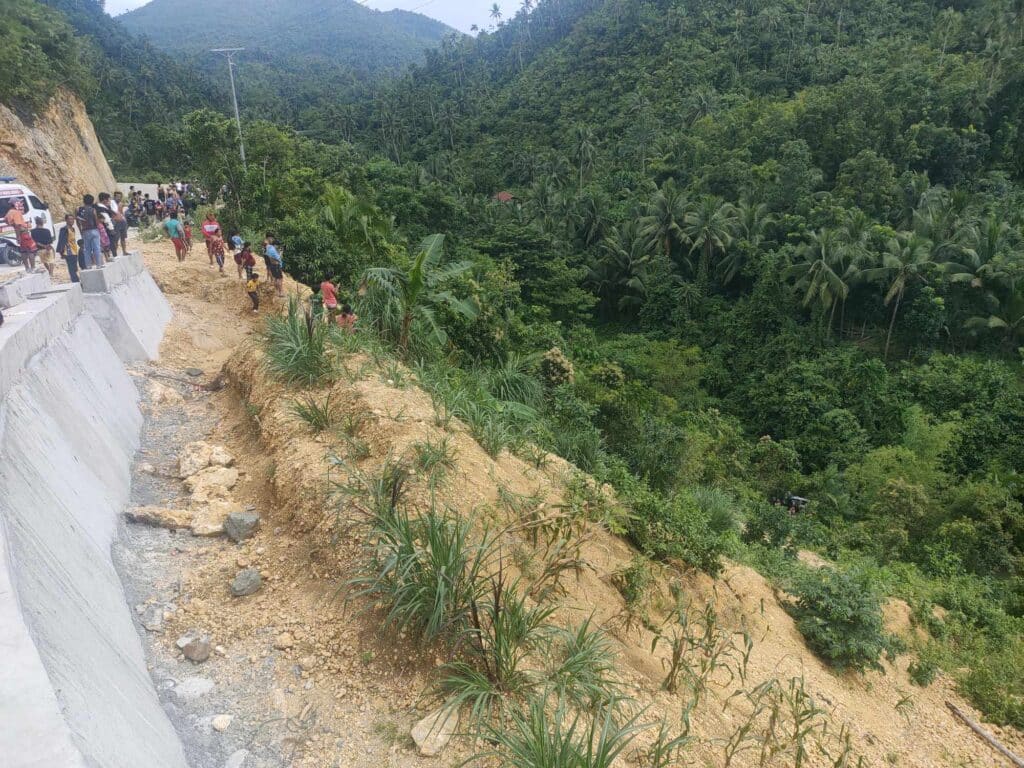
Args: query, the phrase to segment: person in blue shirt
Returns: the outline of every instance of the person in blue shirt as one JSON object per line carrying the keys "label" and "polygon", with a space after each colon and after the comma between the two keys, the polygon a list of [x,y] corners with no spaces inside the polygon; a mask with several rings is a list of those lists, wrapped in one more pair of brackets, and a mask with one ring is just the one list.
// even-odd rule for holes
{"label": "person in blue shirt", "polygon": [[283,258],[277,246],[275,237],[272,232],[267,232],[265,236],[264,245],[264,256],[265,264],[273,280],[278,297],[284,297],[283,284]]}

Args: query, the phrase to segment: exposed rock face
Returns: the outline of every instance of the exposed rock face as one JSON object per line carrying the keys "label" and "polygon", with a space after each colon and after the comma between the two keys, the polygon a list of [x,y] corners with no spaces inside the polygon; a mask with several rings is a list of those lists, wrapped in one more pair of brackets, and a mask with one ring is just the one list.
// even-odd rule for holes
{"label": "exposed rock face", "polygon": [[179,477],[187,478],[211,466],[224,467],[231,467],[234,463],[234,458],[224,446],[212,445],[204,441],[196,441],[185,446],[179,458]]}
{"label": "exposed rock face", "polygon": [[32,189],[50,207],[55,222],[59,221],[65,212],[74,210],[81,202],[82,194],[115,190],[115,180],[82,102],[68,91],[60,90],[44,111],[25,122],[5,105],[0,104],[0,176],[12,175]]}

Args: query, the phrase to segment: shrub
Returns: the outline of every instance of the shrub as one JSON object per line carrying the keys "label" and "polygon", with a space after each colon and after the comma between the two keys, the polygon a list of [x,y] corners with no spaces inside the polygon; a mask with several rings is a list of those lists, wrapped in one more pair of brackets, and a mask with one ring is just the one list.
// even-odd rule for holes
{"label": "shrub", "polygon": [[394,629],[413,632],[425,641],[456,636],[468,627],[481,591],[481,575],[489,556],[489,543],[486,537],[482,543],[474,544],[470,537],[471,522],[433,509],[417,518],[412,518],[400,502],[402,479],[385,480],[374,492],[367,547],[369,556],[361,574],[350,582],[357,595],[371,598],[386,610],[385,624]]}
{"label": "shrub", "polygon": [[417,469],[425,473],[432,482],[443,479],[447,472],[455,468],[456,464],[456,450],[447,436],[443,436],[437,440],[428,440],[414,444],[415,462]]}
{"label": "shrub", "polygon": [[581,708],[592,709],[613,702],[617,696],[618,686],[614,678],[615,658],[612,643],[602,631],[592,627],[592,616],[576,627],[557,631],[555,647],[558,662],[549,677],[560,697]]}
{"label": "shrub", "polygon": [[809,647],[827,662],[840,669],[852,669],[879,668],[878,659],[887,644],[884,636],[880,594],[867,573],[858,569],[843,571],[831,568],[823,568],[816,571],[805,572],[792,587],[797,602],[789,607]]}
{"label": "shrub", "polygon": [[267,321],[266,336],[267,365],[272,372],[290,384],[310,386],[320,383],[329,377],[334,370],[327,343],[330,331],[327,325],[317,322],[309,309],[302,310],[296,297],[289,299],[288,314],[284,317],[272,317]]}
{"label": "shrub", "polygon": [[[493,751],[477,755],[476,760],[499,756],[502,765],[513,768],[612,768],[632,745],[640,732],[653,728],[657,724],[641,722],[643,710],[623,720],[614,704],[606,705],[590,716],[577,712],[573,713],[568,703],[550,695],[531,699],[526,709],[512,712],[507,722],[488,724],[487,740],[496,746]],[[633,758],[640,768],[667,768],[678,763],[680,752],[687,742],[685,737],[670,738],[668,728],[662,727],[653,744],[642,753],[638,751]]]}
{"label": "shrub", "polygon": [[720,558],[730,547],[737,529],[737,520],[733,512],[734,504],[726,494],[715,489],[699,488],[680,492],[671,496],[662,496],[634,480],[624,497],[632,508],[633,514],[628,523],[628,536],[649,557],[661,560],[678,560],[713,575],[721,570]]}
{"label": "shrub", "polygon": [[748,515],[742,536],[743,540],[748,543],[762,544],[775,548],[783,548],[788,556],[796,557],[796,548],[792,538],[794,530],[794,518],[784,505],[763,503],[755,506]]}

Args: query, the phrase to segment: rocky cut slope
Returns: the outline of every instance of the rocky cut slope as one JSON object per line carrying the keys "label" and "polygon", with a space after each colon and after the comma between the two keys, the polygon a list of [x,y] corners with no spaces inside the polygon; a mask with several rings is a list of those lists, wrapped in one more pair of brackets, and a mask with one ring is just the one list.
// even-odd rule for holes
{"label": "rocky cut slope", "polygon": [[81,100],[69,91],[61,89],[45,108],[31,118],[18,114],[6,105],[0,103],[0,175],[14,177],[34,190],[41,199],[50,205],[55,219],[78,204],[82,194],[114,189],[115,180],[91,121]]}

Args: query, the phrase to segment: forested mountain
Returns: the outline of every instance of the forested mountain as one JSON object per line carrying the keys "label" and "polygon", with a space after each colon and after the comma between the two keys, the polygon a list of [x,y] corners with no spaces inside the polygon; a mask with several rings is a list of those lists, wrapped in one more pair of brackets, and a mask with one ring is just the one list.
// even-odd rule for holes
{"label": "forested mountain", "polygon": [[37,103],[48,98],[56,84],[68,86],[83,98],[113,169],[153,170],[153,155],[173,156],[175,125],[186,111],[204,106],[223,105],[228,101],[224,88],[213,83],[185,59],[167,56],[141,40],[132,37],[117,21],[111,19],[97,0],[42,0],[42,5],[34,1],[12,4],[7,18],[14,33],[0,48],[0,56],[5,61],[4,72],[11,82],[0,89],[5,102]]}
{"label": "forested mountain", "polygon": [[[376,343],[416,368],[419,382],[446,397],[486,449],[534,456],[532,445],[556,452],[615,487],[630,512],[624,531],[647,557],[716,571],[725,555],[753,564],[799,598],[809,645],[839,668],[870,666],[891,645],[881,630],[879,595],[906,598],[922,632],[914,676],[923,685],[943,667],[990,718],[1024,728],[1024,160],[1024,5],[1014,0],[863,0],[526,0],[515,16],[476,38],[448,36],[424,61],[386,84],[368,83],[350,69],[327,70],[313,57],[283,65],[261,46],[241,69],[249,166],[241,168],[233,122],[216,109],[179,113],[206,85],[166,63],[172,81],[148,80],[147,162],[153,168],[185,171],[213,190],[228,180],[233,194],[220,219],[252,235],[273,227],[286,247],[287,270],[312,285],[333,276]],[[109,112],[132,78],[93,96],[104,139],[119,135]],[[60,56],[64,32],[45,23],[53,73],[82,76],[76,57]],[[444,232],[447,267],[413,261],[421,237]],[[177,6],[167,25],[194,32],[208,11]],[[816,550],[836,565],[818,573],[795,558],[800,549]],[[308,33],[309,23],[259,35],[266,40]],[[303,126],[300,136],[272,119]]]}
{"label": "forested mountain", "polygon": [[246,46],[256,59],[288,66],[297,59],[346,66],[360,72],[376,72],[396,69],[423,58],[424,51],[436,45],[453,30],[440,22],[418,14],[399,11],[382,12],[367,8],[353,0],[158,0],[152,1],[117,18],[129,31],[144,36],[169,53],[199,54],[216,47]]}

